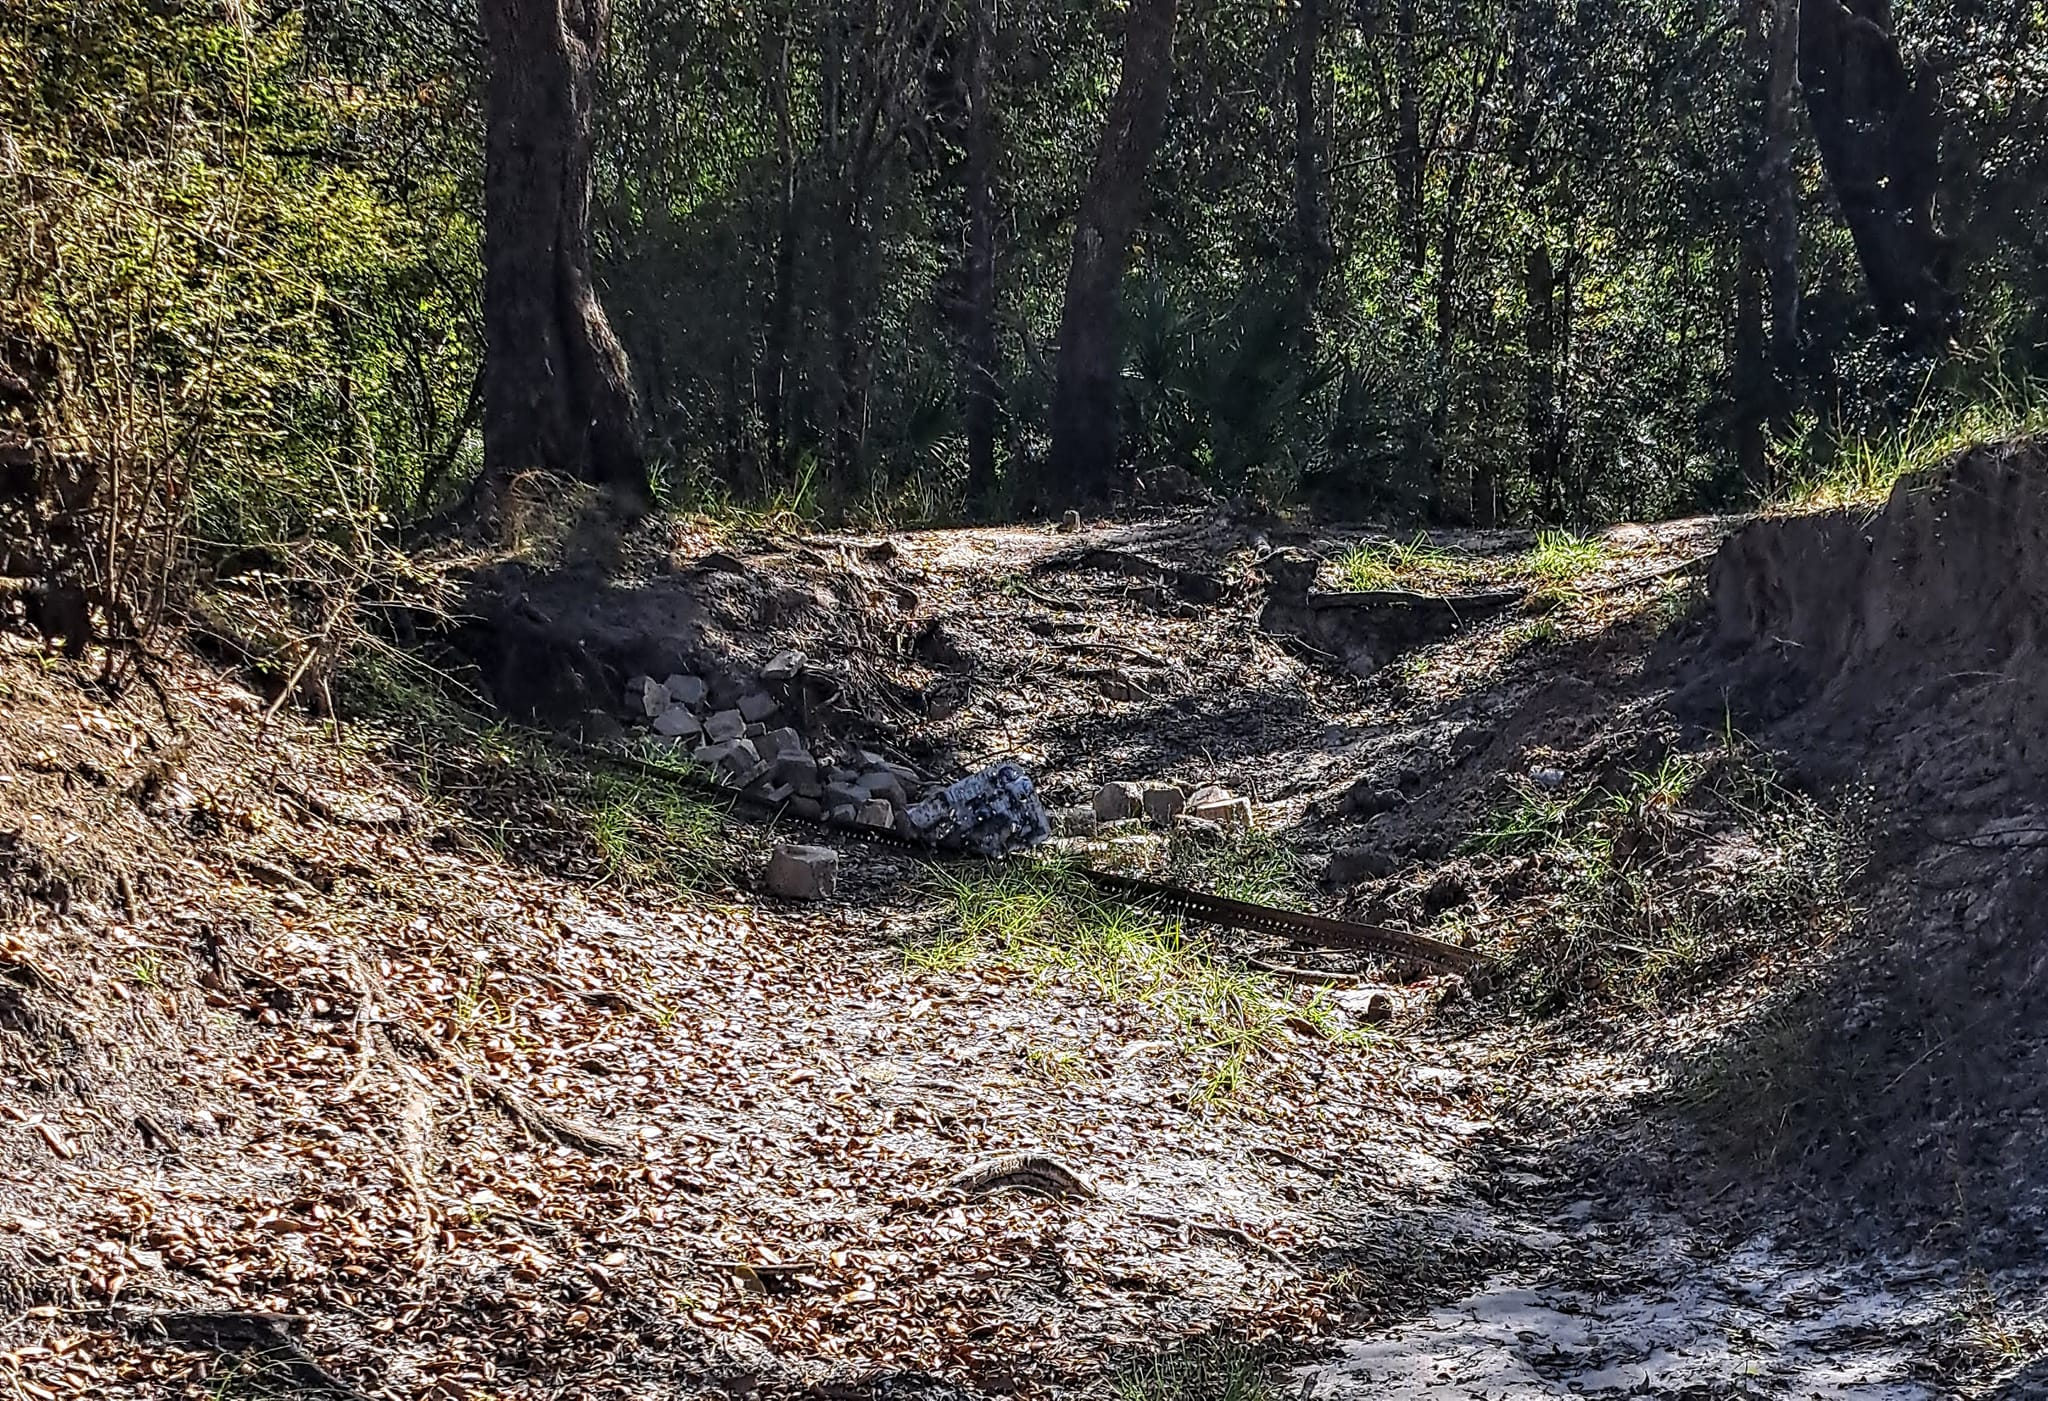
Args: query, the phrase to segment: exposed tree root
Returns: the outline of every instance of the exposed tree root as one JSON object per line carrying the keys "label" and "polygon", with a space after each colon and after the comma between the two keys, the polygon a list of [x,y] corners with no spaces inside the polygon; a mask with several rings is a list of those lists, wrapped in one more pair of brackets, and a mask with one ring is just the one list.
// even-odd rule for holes
{"label": "exposed tree root", "polygon": [[478,1086],[495,1106],[524,1131],[575,1148],[593,1156],[635,1156],[637,1146],[624,1137],[586,1126],[533,1102],[500,1079],[472,1067],[424,1035],[400,1023],[385,1022],[381,1027],[394,1044],[423,1058],[448,1065],[461,1076],[465,1084]]}
{"label": "exposed tree root", "polygon": [[1076,1173],[1050,1157],[1032,1153],[1006,1156],[980,1164],[950,1179],[941,1190],[939,1197],[974,1198],[1007,1189],[1023,1190],[1054,1199],[1070,1196],[1092,1198],[1098,1195],[1094,1188]]}
{"label": "exposed tree root", "polygon": [[370,1401],[366,1394],[328,1371],[290,1337],[287,1328],[302,1321],[298,1316],[236,1311],[195,1311],[150,1315],[143,1324],[162,1337],[210,1348],[228,1356],[247,1356],[259,1364],[261,1377],[302,1392],[359,1401]]}

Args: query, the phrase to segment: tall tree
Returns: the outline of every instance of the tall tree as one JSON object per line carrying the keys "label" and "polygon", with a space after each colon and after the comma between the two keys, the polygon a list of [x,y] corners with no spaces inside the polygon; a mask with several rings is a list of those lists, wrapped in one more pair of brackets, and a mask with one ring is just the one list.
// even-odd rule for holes
{"label": "tall tree", "polygon": [[1321,75],[1319,59],[1322,24],[1321,0],[1298,0],[1292,85],[1295,128],[1294,146],[1296,273],[1299,327],[1305,346],[1312,350],[1316,299],[1333,254],[1323,211],[1323,146],[1317,96]]}
{"label": "tall tree", "polygon": [[1827,176],[1851,233],[1880,320],[1921,349],[1937,348],[1956,329],[1959,306],[1951,281],[1951,245],[1935,225],[1940,130],[1939,81],[1929,64],[1908,68],[1892,28],[1889,0],[1801,0],[1799,11],[1798,74]]}
{"label": "tall tree", "polygon": [[593,87],[609,24],[608,0],[482,0],[480,11],[488,58],[484,191],[484,313],[486,352],[483,417],[484,463],[471,502],[481,520],[495,519],[510,481],[525,470],[544,469],[611,488],[628,508],[645,508],[649,491],[638,399],[624,351],[606,316],[592,277],[591,196]]}
{"label": "tall tree", "polygon": [[1800,0],[1770,0],[1769,51],[1764,94],[1764,118],[1759,180],[1764,208],[1764,243],[1771,307],[1770,345],[1775,379],[1772,413],[1777,428],[1782,432],[1797,404],[1801,357],[1801,288],[1799,262],[1799,192],[1793,152],[1797,131],[1796,88]]}
{"label": "tall tree", "polygon": [[1126,11],[1121,73],[1078,210],[1059,336],[1058,363],[1052,414],[1052,450],[1048,484],[1067,498],[1097,498],[1105,493],[1118,456],[1117,385],[1121,347],[1119,320],[1121,283],[1145,201],[1145,176],[1164,131],[1172,74],[1172,50],[1178,0],[1135,0]]}
{"label": "tall tree", "polygon": [[965,51],[961,81],[965,125],[963,179],[966,210],[966,244],[963,262],[962,392],[968,460],[967,494],[977,509],[986,507],[996,485],[996,454],[1001,392],[996,316],[996,260],[995,132],[991,90],[993,50],[992,0],[969,0]]}

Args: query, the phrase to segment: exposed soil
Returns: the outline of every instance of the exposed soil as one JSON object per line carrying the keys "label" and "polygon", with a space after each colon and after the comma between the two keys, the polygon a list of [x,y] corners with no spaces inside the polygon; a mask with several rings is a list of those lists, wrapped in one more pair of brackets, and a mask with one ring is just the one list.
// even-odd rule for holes
{"label": "exposed soil", "polygon": [[[470,729],[427,742],[389,722],[320,729],[188,655],[161,674],[172,719],[144,691],[106,702],[28,639],[0,648],[0,1289],[21,1306],[1,1334],[0,1374],[31,1395],[216,1395],[248,1382],[264,1349],[370,1396],[593,1396],[742,1392],[1100,1394],[1129,1359],[1215,1331],[1272,1341],[1317,1395],[2024,1396],[2044,1336],[2033,1300],[2043,1218],[2038,828],[2040,541],[2048,481],[2027,451],[1982,451],[1875,514],[1617,528],[1566,581],[1531,579],[1524,535],[1449,536],[1484,610],[1350,596],[1302,571],[1368,536],[1206,516],[1089,526],[801,539],[663,524],[597,562],[497,561],[469,571],[467,622],[438,629],[439,652],[505,711],[595,737],[618,733],[625,679],[688,666],[730,691],[780,649],[802,647],[822,678],[801,723],[947,775],[1016,759],[1062,810],[1114,779],[1213,782],[1254,798],[1303,905],[1410,925],[1496,953],[1502,972],[1478,987],[1334,955],[1292,957],[1344,987],[1263,984],[1299,1010],[1219,1095],[1219,1057],[1163,1004],[1066,967],[906,959],[952,916],[917,862],[855,846],[837,902],[799,910],[750,895],[767,839],[741,822],[689,839],[689,882],[619,865],[577,769]],[[1090,1180],[1093,1197],[946,1196],[948,1179],[1018,1150],[1050,1155]],[[1139,830],[1075,845],[1090,858],[1157,865],[1178,849]],[[1392,1025],[1344,1035],[1375,990],[1394,999]],[[1273,950],[1234,935],[1199,945],[1227,965]]]}

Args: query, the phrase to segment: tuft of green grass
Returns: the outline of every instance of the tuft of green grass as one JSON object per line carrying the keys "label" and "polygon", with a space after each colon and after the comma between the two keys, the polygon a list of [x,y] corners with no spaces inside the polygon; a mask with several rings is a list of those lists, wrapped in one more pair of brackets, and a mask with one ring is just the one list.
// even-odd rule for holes
{"label": "tuft of green grass", "polygon": [[1471,557],[1435,546],[1424,533],[1419,533],[1410,541],[1373,542],[1359,545],[1338,560],[1335,569],[1346,590],[1363,592],[1424,587],[1446,587],[1469,582],[1480,573],[1478,564]]}
{"label": "tuft of green grass", "polygon": [[[1523,779],[1514,783],[1501,807],[1465,843],[1469,853],[1530,858],[1546,888],[1535,925],[1524,930],[1507,956],[1526,997],[1538,1012],[1554,1012],[1589,1001],[1655,1007],[1714,971],[1775,940],[1807,941],[1845,917],[1856,856],[1846,822],[1780,783],[1767,755],[1732,739],[1715,752],[1667,755],[1654,769],[1633,773],[1615,790],[1548,791]],[[1709,832],[1746,845],[1756,854],[1738,868],[1707,872],[1697,863],[1697,845]]]}
{"label": "tuft of green grass", "polygon": [[1550,590],[1567,590],[1601,567],[1609,557],[1607,547],[1599,540],[1586,538],[1565,530],[1539,531],[1533,548],[1517,562],[1516,572],[1535,581],[1540,587]]}
{"label": "tuft of green grass", "polygon": [[920,969],[951,969],[986,961],[1048,977],[1065,975],[1087,981],[1108,1001],[1155,1006],[1175,1024],[1181,1049],[1197,1067],[1201,1078],[1192,1098],[1203,1105],[1228,1103],[1256,1079],[1260,1062],[1273,1059],[1301,1027],[1330,1041],[1348,1041],[1354,1034],[1341,1026],[1324,993],[1297,993],[1271,977],[1221,962],[1176,919],[1100,897],[1070,870],[1050,862],[1018,864],[971,876],[937,871],[938,890],[953,908],[950,927],[907,948],[906,961]]}
{"label": "tuft of green grass", "polygon": [[1548,790],[1526,778],[1518,777],[1511,782],[1509,799],[1495,812],[1488,825],[1472,833],[1463,845],[1466,852],[1493,855],[1518,855],[1556,845],[1565,834],[1576,800],[1562,790]]}
{"label": "tuft of green grass", "polygon": [[684,890],[701,890],[716,877],[725,815],[718,807],[651,775],[604,773],[591,777],[584,805],[590,834],[610,877],[632,883],[665,885]]}
{"label": "tuft of green grass", "polygon": [[1289,1390],[1271,1379],[1272,1368],[1254,1350],[1239,1340],[1218,1336],[1200,1338],[1126,1368],[1115,1380],[1117,1401],[1281,1401]]}
{"label": "tuft of green grass", "polygon": [[1168,840],[1167,880],[1244,901],[1284,906],[1301,899],[1308,883],[1302,863],[1276,834],[1268,832],[1227,832],[1221,841],[1196,837],[1177,829]]}
{"label": "tuft of green grass", "polygon": [[1930,471],[1970,446],[2048,433],[2048,380],[2012,376],[1994,365],[1962,402],[1936,393],[1930,382],[1903,421],[1870,432],[1856,433],[1809,418],[1787,441],[1774,445],[1777,476],[1788,485],[1764,506],[1768,509],[1804,511],[1838,508],[1873,508],[1880,504],[1901,479]]}

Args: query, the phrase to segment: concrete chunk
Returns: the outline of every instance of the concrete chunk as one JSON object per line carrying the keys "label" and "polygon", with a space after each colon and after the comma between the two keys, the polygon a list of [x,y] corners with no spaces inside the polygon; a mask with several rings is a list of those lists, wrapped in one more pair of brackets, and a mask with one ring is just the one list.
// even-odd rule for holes
{"label": "concrete chunk", "polygon": [[895,824],[895,810],[885,799],[870,799],[859,806],[855,813],[855,821],[861,825],[882,828],[892,828]]}
{"label": "concrete chunk", "polygon": [[1167,784],[1152,784],[1146,786],[1142,795],[1142,802],[1145,815],[1152,823],[1162,826],[1170,825],[1187,804],[1186,794],[1178,786]]}
{"label": "concrete chunk", "polygon": [[760,674],[763,680],[769,682],[789,681],[804,670],[807,658],[802,651],[793,649],[780,652],[762,667]]}
{"label": "concrete chunk", "polygon": [[670,698],[664,685],[647,676],[638,676],[629,681],[625,695],[625,705],[629,714],[641,718],[654,718],[667,708]]}
{"label": "concrete chunk", "polygon": [[1113,781],[1105,784],[1099,789],[1093,801],[1093,807],[1098,822],[1107,823],[1140,816],[1144,812],[1142,788],[1134,783]]}
{"label": "concrete chunk", "polygon": [[1253,825],[1253,809],[1249,799],[1224,795],[1191,802],[1186,810],[1188,817],[1214,822],[1227,831],[1250,832]]}
{"label": "concrete chunk", "polygon": [[704,733],[711,743],[720,743],[741,738],[746,728],[747,722],[739,710],[727,710],[714,713],[704,724]]}
{"label": "concrete chunk", "polygon": [[700,710],[707,700],[708,686],[703,678],[693,675],[679,673],[670,676],[663,684],[671,701],[693,710]]}
{"label": "concrete chunk", "polygon": [[700,745],[692,751],[690,757],[693,763],[706,768],[721,768],[733,753],[735,748],[735,741],[724,742]]}
{"label": "concrete chunk", "polygon": [[782,753],[777,755],[775,773],[778,782],[786,783],[809,796],[815,796],[822,791],[819,784],[818,767],[815,759],[805,752],[799,750],[793,753]]}
{"label": "concrete chunk", "polygon": [[872,797],[884,800],[892,806],[900,808],[908,806],[908,797],[900,780],[892,773],[886,770],[878,770],[862,776],[856,785]]}
{"label": "concrete chunk", "polygon": [[793,757],[804,751],[804,742],[801,735],[793,728],[784,727],[765,733],[756,743],[763,756],[780,759]]}
{"label": "concrete chunk", "polygon": [[734,774],[744,774],[761,767],[761,759],[752,742],[742,739],[728,743],[726,747],[729,752],[719,761],[721,767]]}
{"label": "concrete chunk", "polygon": [[763,723],[776,714],[780,707],[774,698],[764,692],[754,691],[742,695],[737,702],[737,708],[747,724]]}
{"label": "concrete chunk", "polygon": [[766,884],[771,893],[783,899],[808,901],[829,898],[835,893],[838,852],[826,847],[785,844],[777,847],[770,859],[766,874]]}
{"label": "concrete chunk", "polygon": [[691,739],[702,733],[702,725],[688,709],[680,705],[672,705],[654,718],[652,728],[658,734],[668,738]]}

